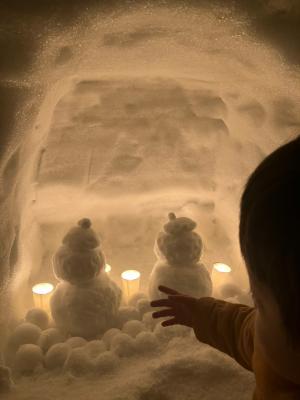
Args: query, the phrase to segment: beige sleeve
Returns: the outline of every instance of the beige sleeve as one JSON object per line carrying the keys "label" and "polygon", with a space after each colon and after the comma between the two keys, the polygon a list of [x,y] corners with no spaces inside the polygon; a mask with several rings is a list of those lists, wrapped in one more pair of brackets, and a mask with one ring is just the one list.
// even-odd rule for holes
{"label": "beige sleeve", "polygon": [[248,370],[252,370],[253,341],[254,335],[255,309],[241,304],[234,304],[209,297],[198,299],[197,309],[195,311],[195,315],[193,327],[198,340],[211,346],[227,354],[233,358],[241,365]]}

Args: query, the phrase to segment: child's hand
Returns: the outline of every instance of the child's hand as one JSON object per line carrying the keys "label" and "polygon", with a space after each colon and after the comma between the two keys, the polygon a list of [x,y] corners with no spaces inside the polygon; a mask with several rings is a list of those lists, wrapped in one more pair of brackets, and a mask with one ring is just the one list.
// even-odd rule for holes
{"label": "child's hand", "polygon": [[150,303],[152,307],[167,307],[169,308],[159,311],[152,313],[152,318],[170,317],[172,318],[162,322],[162,326],[169,326],[173,325],[178,324],[184,325],[189,327],[193,327],[194,323],[194,319],[197,311],[197,299],[193,297],[186,295],[180,293],[174,290],[164,286],[159,286],[159,290],[164,293],[169,295],[167,299],[155,300]]}

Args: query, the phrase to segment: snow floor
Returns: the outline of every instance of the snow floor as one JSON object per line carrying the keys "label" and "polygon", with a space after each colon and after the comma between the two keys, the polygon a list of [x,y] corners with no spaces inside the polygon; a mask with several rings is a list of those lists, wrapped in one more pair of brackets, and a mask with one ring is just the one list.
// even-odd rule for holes
{"label": "snow floor", "polygon": [[57,373],[43,372],[32,377],[23,377],[18,380],[13,391],[5,396],[6,400],[51,400],[55,399],[74,400],[93,400],[97,398],[104,400],[187,400],[215,400],[219,399],[226,400],[250,400],[254,386],[254,379],[253,374],[245,370],[225,355],[216,351],[208,346],[200,343],[193,336],[172,338],[168,343],[164,342],[153,352],[122,358],[114,371],[100,376],[90,375],[82,377],[74,377],[69,373]]}

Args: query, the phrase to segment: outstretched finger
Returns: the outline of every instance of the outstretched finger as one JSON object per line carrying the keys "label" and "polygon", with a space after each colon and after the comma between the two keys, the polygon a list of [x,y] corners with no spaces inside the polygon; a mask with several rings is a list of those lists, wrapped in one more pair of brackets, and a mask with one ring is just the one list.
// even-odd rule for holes
{"label": "outstretched finger", "polygon": [[180,304],[188,306],[191,306],[198,302],[196,298],[185,295],[172,295],[168,297],[168,299],[171,305],[168,307],[170,307],[175,304]]}
{"label": "outstretched finger", "polygon": [[168,317],[175,316],[175,313],[173,309],[163,309],[165,310],[158,311],[153,313],[152,316],[154,318]]}
{"label": "outstretched finger", "polygon": [[159,291],[160,291],[166,294],[171,295],[179,295],[180,293],[175,290],[165,286],[161,285],[158,287]]}
{"label": "outstretched finger", "polygon": [[179,323],[176,318],[173,318],[162,322],[161,325],[164,327],[175,325]]}
{"label": "outstretched finger", "polygon": [[151,301],[150,305],[152,306],[150,307],[170,307],[171,305],[171,303],[169,299],[168,298],[166,299],[162,299]]}

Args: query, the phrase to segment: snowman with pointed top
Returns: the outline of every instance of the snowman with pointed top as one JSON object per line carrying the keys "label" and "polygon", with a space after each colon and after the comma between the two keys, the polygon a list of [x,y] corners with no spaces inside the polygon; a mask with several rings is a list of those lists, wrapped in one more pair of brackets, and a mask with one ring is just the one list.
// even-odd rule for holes
{"label": "snowman with pointed top", "polygon": [[51,298],[50,304],[52,316],[59,329],[67,335],[83,337],[87,339],[92,339],[103,333],[114,326],[117,313],[121,300],[121,290],[105,271],[105,259],[100,247],[100,242],[95,232],[91,227],[91,222],[87,217],[78,222],[77,226],[70,229],[63,239],[62,245],[58,249],[53,258],[53,267],[54,273],[59,282]]}
{"label": "snowman with pointed top", "polygon": [[201,238],[194,230],[197,224],[191,219],[184,217],[177,218],[174,213],[169,213],[169,222],[164,225],[164,231],[159,233],[155,243],[154,251],[158,259],[152,270],[150,277],[148,291],[151,300],[167,297],[158,290],[158,286],[163,285],[176,290],[181,293],[189,295],[197,298],[210,296],[212,292],[212,283],[209,272],[206,268],[200,261],[203,246]]}

